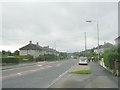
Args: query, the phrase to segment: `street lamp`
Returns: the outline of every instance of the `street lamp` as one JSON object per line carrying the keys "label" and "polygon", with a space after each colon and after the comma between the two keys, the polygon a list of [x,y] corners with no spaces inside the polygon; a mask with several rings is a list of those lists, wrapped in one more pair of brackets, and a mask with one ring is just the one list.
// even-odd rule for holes
{"label": "street lamp", "polygon": [[98,46],[98,61],[99,59],[99,23],[97,21],[93,21],[89,20],[87,21],[85,21],[90,23],[95,22],[97,25],[97,34]]}
{"label": "street lamp", "polygon": [[85,21],[88,22],[94,22],[92,21]]}

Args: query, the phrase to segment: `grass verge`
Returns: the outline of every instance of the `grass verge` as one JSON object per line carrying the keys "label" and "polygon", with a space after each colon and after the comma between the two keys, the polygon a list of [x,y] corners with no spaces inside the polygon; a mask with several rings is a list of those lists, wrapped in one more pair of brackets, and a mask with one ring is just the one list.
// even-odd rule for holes
{"label": "grass verge", "polygon": [[78,71],[71,72],[69,73],[76,74],[91,74],[92,73],[91,70],[80,70]]}

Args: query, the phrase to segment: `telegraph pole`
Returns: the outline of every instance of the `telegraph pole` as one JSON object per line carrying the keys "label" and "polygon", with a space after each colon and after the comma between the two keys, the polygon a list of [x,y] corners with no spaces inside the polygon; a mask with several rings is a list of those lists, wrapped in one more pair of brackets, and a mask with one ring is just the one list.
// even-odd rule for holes
{"label": "telegraph pole", "polygon": [[98,61],[99,59],[99,53],[100,55],[99,50],[99,25],[97,21],[97,34],[98,46]]}
{"label": "telegraph pole", "polygon": [[84,33],[85,35],[85,57],[86,55],[86,32]]}
{"label": "telegraph pole", "polygon": [[55,55],[57,61],[57,55],[56,44],[56,40],[55,43]]}

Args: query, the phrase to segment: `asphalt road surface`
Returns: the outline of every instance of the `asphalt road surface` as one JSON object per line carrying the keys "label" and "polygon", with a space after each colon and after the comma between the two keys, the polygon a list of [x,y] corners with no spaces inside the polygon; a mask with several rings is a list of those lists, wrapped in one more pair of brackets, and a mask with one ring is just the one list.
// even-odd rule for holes
{"label": "asphalt road surface", "polygon": [[[102,67],[97,63],[93,62],[90,62],[88,66],[84,66],[82,65],[79,67],[90,68],[92,72],[92,74],[74,74],[68,73],[63,77],[51,86],[49,87],[52,88],[118,88],[118,78],[112,75],[111,72],[108,71]],[[80,66],[76,66],[76,71],[77,69],[78,71],[77,67],[78,67]]]}
{"label": "asphalt road surface", "polygon": [[98,64],[96,63],[89,63],[88,67],[90,67],[92,71],[92,74],[90,75],[81,75],[69,74],[68,71],[73,67],[77,65],[78,65],[78,60],[74,60],[70,59],[72,60],[57,61],[49,62],[40,62],[30,66],[19,67],[17,68],[7,69],[2,71],[2,88],[117,88],[118,86],[117,78],[113,76],[113,75]]}
{"label": "asphalt road surface", "polygon": [[76,64],[78,62],[75,60],[65,60],[63,61],[44,62],[40,62],[30,66],[19,67],[17,68],[7,69],[2,71],[2,88],[47,88],[53,84],[51,83],[53,83],[60,77],[65,74],[67,70]]}

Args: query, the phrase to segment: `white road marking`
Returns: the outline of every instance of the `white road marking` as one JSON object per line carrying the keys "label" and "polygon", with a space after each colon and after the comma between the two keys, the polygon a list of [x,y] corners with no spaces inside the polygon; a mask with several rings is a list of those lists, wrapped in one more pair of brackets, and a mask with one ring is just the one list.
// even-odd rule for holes
{"label": "white road marking", "polygon": [[23,75],[21,73],[17,73],[19,75]]}
{"label": "white road marking", "polygon": [[53,66],[47,65],[46,64],[46,68],[52,67]]}
{"label": "white road marking", "polygon": [[30,70],[34,72],[38,70]]}
{"label": "white road marking", "polygon": [[21,64],[24,65],[28,65],[26,64]]}
{"label": "white road marking", "polygon": [[36,62],[39,63],[45,63],[45,61],[41,62]]}
{"label": "white road marking", "polygon": [[[2,70],[3,71],[17,70],[17,69],[26,68],[26,67],[33,67],[34,65],[26,66],[26,67],[22,67],[20,66],[20,67],[16,67],[11,69]],[[36,64],[35,64],[36,65]]]}
{"label": "white road marking", "polygon": [[42,68],[39,69],[46,69],[42,67]]}
{"label": "white road marking", "polygon": [[[42,69],[46,69],[44,67],[40,67],[42,68],[39,68],[31,70],[24,71],[16,73],[10,74],[6,76],[3,76],[3,78],[8,78],[16,76],[20,76],[32,73],[38,71]],[[0,76],[0,78],[1,78],[1,77]]]}
{"label": "white road marking", "polygon": [[39,66],[43,66],[41,65],[36,65]]}
{"label": "white road marking", "polygon": [[59,80],[66,74],[71,70],[71,68],[75,66],[76,65],[73,66],[69,69],[63,73],[58,76],[58,78],[57,78],[51,82],[52,83],[48,85],[47,88],[48,88],[54,84]]}
{"label": "white road marking", "polygon": [[48,62],[51,64],[56,63],[54,62]]}

